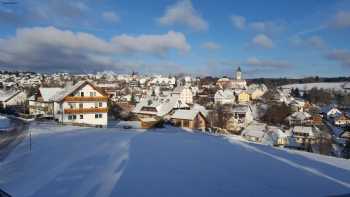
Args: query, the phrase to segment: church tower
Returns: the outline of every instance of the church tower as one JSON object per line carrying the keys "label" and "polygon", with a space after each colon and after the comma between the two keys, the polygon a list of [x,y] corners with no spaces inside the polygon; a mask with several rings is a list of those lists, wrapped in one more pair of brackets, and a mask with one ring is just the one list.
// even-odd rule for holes
{"label": "church tower", "polygon": [[236,69],[235,79],[238,80],[242,80],[242,74],[241,69],[239,66],[237,70]]}

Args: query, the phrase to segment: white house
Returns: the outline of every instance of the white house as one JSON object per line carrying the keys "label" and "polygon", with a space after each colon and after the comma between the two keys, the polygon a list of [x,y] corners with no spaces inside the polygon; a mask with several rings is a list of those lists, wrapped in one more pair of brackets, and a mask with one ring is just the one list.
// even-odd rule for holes
{"label": "white house", "polygon": [[250,123],[253,121],[253,114],[252,109],[250,105],[234,105],[232,109],[233,117],[238,120],[238,122],[241,127],[245,127]]}
{"label": "white house", "polygon": [[5,108],[15,106],[24,105],[27,99],[27,96],[25,92],[23,91],[13,91],[7,92],[1,91],[0,94],[0,103],[2,108]]}
{"label": "white house", "polygon": [[267,128],[266,124],[262,123],[252,123],[243,130],[241,134],[246,140],[256,142],[262,142],[263,139],[266,134]]}
{"label": "white house", "polygon": [[322,107],[321,112],[327,119],[334,118],[342,114],[342,112],[338,109],[335,107],[331,106],[327,106],[323,108]]}
{"label": "white house", "polygon": [[170,94],[174,95],[178,95],[181,100],[188,104],[193,104],[193,94],[191,88],[192,87],[184,86],[179,86],[174,89],[174,91]]}
{"label": "white house", "polygon": [[297,140],[295,141],[300,144],[310,144],[314,143],[315,138],[315,134],[312,127],[296,126],[292,129],[292,137]]}
{"label": "white house", "polygon": [[311,119],[312,117],[309,113],[305,112],[301,112],[297,111],[298,112],[295,112],[289,116],[287,118],[288,123],[289,121],[289,125],[298,125],[300,126],[305,125],[309,123],[311,123]]}
{"label": "white house", "polygon": [[229,89],[224,89],[226,90],[219,90],[215,93],[214,98],[215,103],[222,104],[234,104],[235,102],[235,96],[233,91]]}
{"label": "white house", "polygon": [[266,85],[262,84],[252,84],[248,86],[247,91],[250,95],[252,100],[256,100],[260,98],[266,93],[268,89],[267,89]]}
{"label": "white house", "polygon": [[38,92],[34,95],[29,98],[28,97],[29,113],[30,115],[48,117],[53,118],[54,114],[54,103],[53,99],[55,95],[63,91],[65,89],[61,88],[39,88]]}
{"label": "white house", "polygon": [[268,134],[270,137],[272,141],[272,145],[275,146],[284,146],[288,145],[288,139],[289,135],[284,132],[279,128],[277,127],[269,126],[268,129]]}
{"label": "white house", "polygon": [[108,109],[107,104],[108,98],[107,94],[89,81],[81,81],[71,87],[67,88],[61,92],[53,98],[54,102],[54,115],[55,119],[62,123],[87,125],[102,126],[107,126],[108,114],[107,115]]}
{"label": "white house", "polygon": [[140,101],[135,107],[132,112],[139,118],[157,117],[160,118],[168,118],[165,116],[170,115],[170,114],[173,110],[178,109],[189,109],[190,107],[182,100],[177,96],[173,95],[174,96],[158,97],[148,97]]}

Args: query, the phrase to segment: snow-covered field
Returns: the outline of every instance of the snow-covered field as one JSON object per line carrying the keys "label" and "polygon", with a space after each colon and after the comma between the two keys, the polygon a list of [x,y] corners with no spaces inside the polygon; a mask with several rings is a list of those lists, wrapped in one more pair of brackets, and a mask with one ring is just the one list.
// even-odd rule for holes
{"label": "snow-covered field", "polygon": [[322,89],[326,89],[338,91],[344,91],[343,86],[345,82],[332,82],[334,83],[328,82],[329,83],[324,82],[322,83],[314,83],[296,84],[290,84],[282,86],[284,88],[290,89],[294,88],[298,88],[299,90],[306,91],[311,89],[315,87],[319,89],[324,88]]}
{"label": "snow-covered field", "polygon": [[148,131],[140,129],[136,130],[124,130],[120,128],[111,128],[103,129],[66,126],[57,126],[53,124],[38,124],[34,122],[30,129],[32,133],[32,151],[29,153],[29,141],[25,140],[19,145],[14,150],[5,160],[0,162],[0,188],[17,197],[26,196],[38,197],[73,196],[120,196],[124,197],[147,196],[202,196],[323,196],[350,193],[350,162],[346,160],[290,150],[284,150],[242,141],[237,137],[222,137],[196,133],[189,133],[177,128],[167,128]]}

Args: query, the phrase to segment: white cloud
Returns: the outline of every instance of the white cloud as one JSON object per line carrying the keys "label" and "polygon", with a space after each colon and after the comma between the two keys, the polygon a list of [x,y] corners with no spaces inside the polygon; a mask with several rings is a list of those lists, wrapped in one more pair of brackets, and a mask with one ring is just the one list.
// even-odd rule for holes
{"label": "white cloud", "polygon": [[335,16],[331,19],[330,24],[331,27],[340,28],[345,28],[350,27],[350,11],[338,11]]}
{"label": "white cloud", "polygon": [[217,50],[221,48],[222,47],[218,44],[214,42],[206,42],[204,43],[203,43],[201,47],[209,50]]}
{"label": "white cloud", "polygon": [[283,31],[285,28],[285,24],[281,21],[256,21],[258,22],[253,22],[248,25],[252,28],[251,29],[257,32],[261,32],[269,34],[277,33]]}
{"label": "white cloud", "polygon": [[112,39],[112,43],[116,46],[117,51],[122,52],[143,52],[150,53],[163,54],[171,49],[176,49],[183,52],[186,52],[190,50],[190,46],[186,41],[184,34],[172,31],[170,31],[166,34],[160,35],[150,35],[130,36],[125,34],[120,36],[117,36]]}
{"label": "white cloud", "polygon": [[162,25],[173,25],[177,24],[184,25],[193,29],[197,31],[207,30],[208,29],[208,25],[207,23],[199,14],[193,7],[191,0],[181,0],[166,9],[164,16],[158,18],[158,22]]}
{"label": "white cloud", "polygon": [[247,64],[251,66],[265,67],[276,68],[285,68],[293,66],[285,60],[262,60],[255,57],[252,57],[247,59],[246,64]]}
{"label": "white cloud", "polygon": [[102,18],[108,22],[110,22],[114,23],[119,22],[120,18],[115,12],[111,11],[106,11],[102,13]]}
{"label": "white cloud", "polygon": [[56,70],[81,71],[81,69],[90,70],[98,69],[99,70],[108,68],[111,69],[125,69],[121,61],[116,59],[123,56],[124,53],[133,54],[138,54],[155,56],[164,55],[171,50],[175,50],[183,52],[189,51],[190,47],[182,33],[170,31],[168,33],[160,35],[146,35],[134,36],[124,35],[116,36],[110,40],[105,40],[88,33],[78,32],[76,33],[71,31],[58,29],[54,27],[36,27],[28,28],[18,29],[13,37],[0,39],[0,65],[11,65],[12,68],[21,68],[37,70]]}
{"label": "white cloud", "polygon": [[332,60],[340,63],[341,65],[346,66],[350,66],[350,52],[349,50],[341,49],[335,49],[333,50],[327,54],[326,53],[326,58],[330,60]]}
{"label": "white cloud", "polygon": [[253,46],[265,48],[270,49],[274,47],[274,43],[273,42],[267,35],[263,34],[260,34],[256,36],[252,39],[251,43]]}
{"label": "white cloud", "polygon": [[246,20],[243,16],[233,15],[230,18],[232,23],[234,27],[241,30],[245,28],[246,24]]}

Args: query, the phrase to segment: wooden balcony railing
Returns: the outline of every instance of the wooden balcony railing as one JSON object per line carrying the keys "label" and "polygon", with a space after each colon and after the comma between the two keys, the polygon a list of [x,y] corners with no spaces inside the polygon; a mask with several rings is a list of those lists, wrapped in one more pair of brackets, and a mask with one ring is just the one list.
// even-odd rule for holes
{"label": "wooden balcony railing", "polygon": [[64,113],[67,114],[78,114],[95,113],[107,113],[108,111],[108,109],[106,108],[79,108],[75,109],[64,109]]}
{"label": "wooden balcony railing", "polygon": [[76,102],[81,101],[107,101],[108,99],[108,97],[104,96],[83,96],[85,97],[77,96],[68,96],[67,98],[66,96],[64,100],[67,101],[78,101]]}

